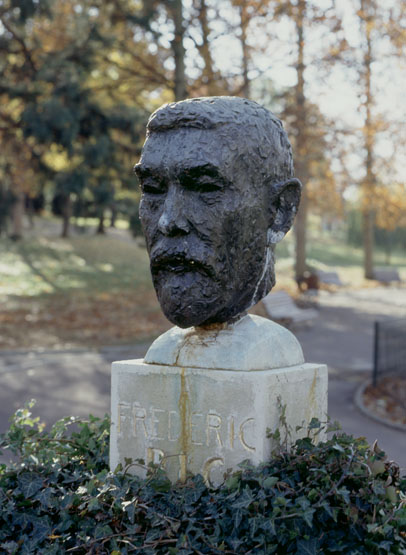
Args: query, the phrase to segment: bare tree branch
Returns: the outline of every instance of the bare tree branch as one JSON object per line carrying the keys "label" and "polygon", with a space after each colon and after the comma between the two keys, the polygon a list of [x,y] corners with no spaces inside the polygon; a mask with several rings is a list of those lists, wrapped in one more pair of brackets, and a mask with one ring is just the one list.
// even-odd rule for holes
{"label": "bare tree branch", "polygon": [[24,41],[9,24],[5,19],[3,15],[0,15],[0,20],[6,30],[14,37],[15,41],[19,44],[24,55],[34,74],[37,72],[37,68],[27,47]]}

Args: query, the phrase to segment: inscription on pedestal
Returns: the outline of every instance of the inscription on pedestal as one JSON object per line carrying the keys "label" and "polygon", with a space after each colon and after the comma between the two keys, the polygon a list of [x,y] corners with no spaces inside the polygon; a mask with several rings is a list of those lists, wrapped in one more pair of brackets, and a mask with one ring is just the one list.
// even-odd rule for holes
{"label": "inscription on pedestal", "polygon": [[270,458],[272,446],[267,434],[267,429],[275,430],[280,427],[280,409],[279,398],[286,409],[286,422],[292,432],[292,442],[303,433],[295,428],[309,422],[312,417],[325,420],[327,408],[327,372],[324,366],[306,364],[277,370],[242,372],[187,368],[147,364],[139,360],[114,363],[112,379],[111,469],[129,458],[135,461],[144,460],[144,470],[139,466],[130,467],[132,471],[142,476],[146,475],[145,465],[150,463],[159,464],[163,467],[172,481],[185,480],[188,473],[202,474],[207,484],[220,485],[227,469],[235,470],[242,461],[248,459],[255,465]]}
{"label": "inscription on pedestal", "polygon": [[[152,407],[148,410],[136,401],[132,403],[118,403],[117,426],[118,437],[123,437],[125,422],[130,423],[131,435],[135,438],[139,437],[144,440],[178,442],[182,434],[180,413],[176,411]],[[241,446],[249,452],[255,452],[255,447],[249,444],[247,437],[250,428],[255,428],[255,418],[245,418],[236,428],[236,418],[232,416],[225,417],[217,413],[204,413],[192,412],[188,427],[187,435],[189,435],[191,444],[197,446],[214,446],[222,448],[226,445],[229,449],[234,449],[235,442],[239,442]]]}
{"label": "inscription on pedestal", "polygon": [[132,402],[118,402],[116,420],[118,442],[136,442],[138,458],[142,459],[147,463],[161,464],[168,469],[176,463],[177,457],[179,468],[179,478],[184,480],[191,457],[202,460],[201,472],[209,482],[212,468],[225,465],[224,453],[228,451],[244,450],[247,454],[246,458],[257,449],[254,447],[255,417],[247,417],[239,420],[235,415],[223,414],[219,411],[202,412],[194,411],[190,412],[185,419],[182,415],[180,410],[174,410],[153,406],[143,406],[142,402],[136,400]]}

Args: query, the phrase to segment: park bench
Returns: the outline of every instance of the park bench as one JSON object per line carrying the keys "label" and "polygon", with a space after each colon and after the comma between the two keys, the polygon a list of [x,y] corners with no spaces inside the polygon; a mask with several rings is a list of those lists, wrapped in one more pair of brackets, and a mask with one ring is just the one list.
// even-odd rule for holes
{"label": "park bench", "polygon": [[309,295],[317,295],[319,289],[319,285],[320,285],[318,276],[314,273],[310,273],[309,271],[305,271],[304,275],[296,279],[300,291],[304,294]]}
{"label": "park bench", "polygon": [[375,268],[373,273],[374,279],[381,282],[385,284],[389,284],[392,282],[401,282],[401,279],[398,270],[394,268]]}
{"label": "park bench", "polygon": [[317,270],[316,273],[320,283],[324,285],[331,285],[340,287],[344,285],[340,278],[339,277],[337,272],[333,271],[325,272],[327,271]]}
{"label": "park bench", "polygon": [[310,308],[303,309],[298,307],[288,293],[284,291],[276,291],[268,294],[262,301],[267,314],[270,319],[284,322],[295,323],[309,321],[317,317],[318,313],[317,310]]}

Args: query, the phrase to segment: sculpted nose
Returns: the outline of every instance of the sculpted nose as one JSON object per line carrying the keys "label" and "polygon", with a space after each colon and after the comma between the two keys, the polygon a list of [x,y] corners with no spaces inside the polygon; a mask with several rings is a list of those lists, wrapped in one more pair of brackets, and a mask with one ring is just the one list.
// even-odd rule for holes
{"label": "sculpted nose", "polygon": [[182,192],[175,187],[169,187],[163,210],[158,222],[158,230],[165,235],[170,236],[180,234],[187,234],[190,230],[188,221],[185,213],[186,209]]}

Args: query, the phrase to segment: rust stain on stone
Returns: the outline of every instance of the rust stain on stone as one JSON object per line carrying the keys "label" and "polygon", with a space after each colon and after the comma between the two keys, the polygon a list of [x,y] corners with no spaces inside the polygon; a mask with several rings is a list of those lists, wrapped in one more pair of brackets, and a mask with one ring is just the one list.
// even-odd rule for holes
{"label": "rust stain on stone", "polygon": [[317,371],[315,371],[309,393],[309,403],[312,408],[316,407],[315,406],[316,398],[316,393],[317,375]]}
{"label": "rust stain on stone", "polygon": [[180,419],[181,427],[179,440],[180,444],[181,457],[180,458],[181,463],[180,468],[180,479],[183,483],[186,481],[187,469],[187,456],[189,451],[191,430],[190,413],[190,404],[189,393],[187,389],[185,370],[185,368],[181,368],[180,379],[181,390],[178,404],[179,408]]}
{"label": "rust stain on stone", "polygon": [[316,403],[316,390],[318,374],[317,369],[314,373],[308,396],[308,401],[306,413],[306,426],[310,423],[311,418],[318,414]]}

